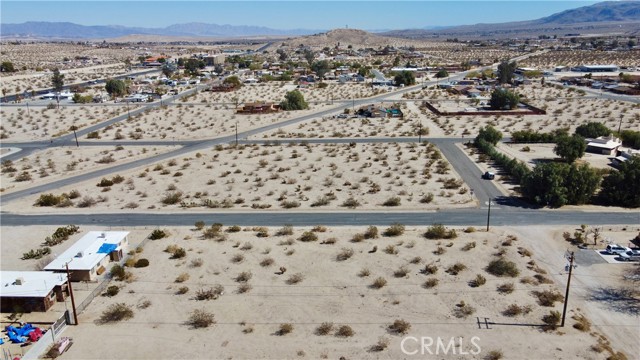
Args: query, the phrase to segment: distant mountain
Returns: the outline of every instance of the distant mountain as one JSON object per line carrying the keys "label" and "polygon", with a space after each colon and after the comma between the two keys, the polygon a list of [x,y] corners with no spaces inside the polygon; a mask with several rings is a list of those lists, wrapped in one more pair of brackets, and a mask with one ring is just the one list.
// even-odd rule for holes
{"label": "distant mountain", "polygon": [[281,35],[294,36],[311,34],[320,31],[316,30],[295,29],[291,30],[281,30],[264,27],[250,26],[220,25],[215,24],[197,23],[176,24],[163,28],[148,28],[117,26],[88,26],[65,22],[26,22],[19,24],[0,24],[0,37],[5,38],[23,37],[27,38],[80,39],[96,39],[120,37],[130,35],[190,36],[195,37],[239,37],[261,35]]}
{"label": "distant mountain", "polygon": [[551,35],[555,34],[562,35],[566,33],[595,34],[609,33],[613,32],[631,35],[637,35],[640,31],[640,1],[625,1],[619,2],[610,1],[564,11],[537,20],[489,24],[481,24],[458,26],[439,29],[430,29],[426,28],[418,29],[398,30],[380,34],[385,36],[410,38],[467,37],[471,38],[494,37],[530,37],[539,34]]}

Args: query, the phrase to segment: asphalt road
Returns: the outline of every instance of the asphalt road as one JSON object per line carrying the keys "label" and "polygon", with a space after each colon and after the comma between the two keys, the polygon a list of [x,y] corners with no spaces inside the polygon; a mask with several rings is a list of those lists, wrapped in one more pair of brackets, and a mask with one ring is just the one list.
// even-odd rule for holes
{"label": "asphalt road", "polygon": [[[204,221],[208,223],[221,223],[227,225],[252,226],[281,226],[287,224],[298,226],[324,225],[329,226],[351,226],[386,225],[397,223],[414,226],[419,225],[430,225],[438,223],[450,226],[476,226],[482,228],[487,224],[487,209],[458,209],[432,212],[360,212],[344,211],[322,212],[291,212],[281,211],[277,212],[265,211],[255,212],[215,213],[211,212],[191,213],[131,213],[36,215],[23,215],[2,213],[2,225],[23,226],[36,224],[43,225],[56,225],[69,224],[123,227],[128,226],[192,226],[197,221]],[[613,224],[627,224],[640,227],[640,213],[636,212],[617,213],[583,212],[576,211],[508,209],[508,211],[495,211],[492,207],[490,224],[497,226],[523,226],[540,224],[551,225],[577,225],[585,223],[590,225]]]}

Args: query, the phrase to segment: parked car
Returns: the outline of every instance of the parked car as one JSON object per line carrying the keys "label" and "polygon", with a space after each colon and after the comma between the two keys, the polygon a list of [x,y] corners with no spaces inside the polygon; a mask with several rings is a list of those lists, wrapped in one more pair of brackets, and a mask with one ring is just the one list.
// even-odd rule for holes
{"label": "parked car", "polygon": [[483,179],[492,180],[495,178],[495,174],[492,172],[486,171],[482,176]]}
{"label": "parked car", "polygon": [[630,250],[620,254],[618,255],[625,261],[640,261],[640,250]]}
{"label": "parked car", "polygon": [[620,255],[627,252],[627,251],[631,251],[631,249],[626,247],[621,246],[616,244],[611,244],[606,246],[606,253],[616,255]]}

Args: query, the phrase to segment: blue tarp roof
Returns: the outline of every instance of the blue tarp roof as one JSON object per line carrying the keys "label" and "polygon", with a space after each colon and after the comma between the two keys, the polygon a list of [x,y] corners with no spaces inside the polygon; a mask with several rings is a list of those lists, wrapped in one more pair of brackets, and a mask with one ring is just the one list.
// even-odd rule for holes
{"label": "blue tarp roof", "polygon": [[102,244],[100,248],[98,249],[97,253],[101,253],[108,254],[117,249],[117,244],[113,244],[105,243],[106,244]]}

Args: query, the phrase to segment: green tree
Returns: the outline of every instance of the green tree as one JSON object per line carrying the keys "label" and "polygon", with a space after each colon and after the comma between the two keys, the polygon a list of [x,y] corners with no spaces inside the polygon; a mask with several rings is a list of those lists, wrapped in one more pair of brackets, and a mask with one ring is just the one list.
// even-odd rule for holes
{"label": "green tree", "polygon": [[184,66],[185,74],[190,75],[199,75],[199,70],[205,67],[205,65],[204,61],[198,59],[192,58],[188,59],[184,61]]}
{"label": "green tree", "polygon": [[435,75],[436,78],[444,78],[449,76],[449,73],[444,69],[440,69]]}
{"label": "green tree", "polygon": [[401,84],[403,84],[407,86],[416,84],[415,83],[415,78],[414,74],[410,71],[403,71],[401,72],[396,74],[394,78],[395,84],[399,86]]}
{"label": "green tree", "polygon": [[568,203],[568,197],[567,190],[564,184],[565,179],[569,171],[569,167],[567,164],[555,163],[543,163],[538,165],[529,173],[523,179],[521,185],[521,190],[524,197],[539,205],[554,207],[560,207]]}
{"label": "green tree", "polygon": [[234,88],[238,88],[242,86],[242,84],[240,80],[237,76],[233,75],[235,76],[230,76],[224,79],[223,84],[229,84],[233,86]]}
{"label": "green tree", "polygon": [[501,61],[497,69],[497,76],[499,84],[508,84],[512,83],[514,73],[517,67],[516,61],[510,62],[506,60]]}
{"label": "green tree", "polygon": [[0,66],[0,71],[3,72],[14,72],[16,71],[12,62],[8,61],[3,61]]}
{"label": "green tree", "polygon": [[326,60],[321,60],[323,61],[318,61],[312,64],[311,68],[321,80],[322,80],[324,76],[331,68],[329,62]]}
{"label": "green tree", "polygon": [[572,164],[565,178],[564,185],[566,189],[567,199],[568,204],[579,205],[589,203],[599,186],[602,180],[602,176],[597,171],[585,164],[580,165]]}
{"label": "green tree", "polygon": [[495,146],[502,138],[502,133],[490,125],[488,125],[482,128],[481,128],[478,135],[475,139],[476,143],[481,140],[483,140]]}
{"label": "green tree", "polygon": [[280,102],[280,107],[284,110],[290,111],[291,110],[298,110],[307,109],[308,105],[304,99],[303,95],[299,90],[294,90],[286,93],[284,101]]}
{"label": "green tree", "polygon": [[602,188],[600,194],[600,198],[603,203],[608,205],[635,208],[640,207],[640,157],[635,156],[620,164],[618,171],[612,171],[609,175],[605,177],[602,183]]}
{"label": "green tree", "polygon": [[305,50],[303,54],[304,58],[305,58],[309,65],[313,65],[312,64],[315,57],[313,51],[309,50]]}
{"label": "green tree", "polygon": [[585,138],[596,138],[602,136],[608,136],[613,132],[603,124],[596,122],[589,122],[576,127],[575,134],[579,135]]}
{"label": "green tree", "polygon": [[64,85],[64,75],[60,73],[59,69],[55,68],[53,71],[52,82],[52,86],[56,92],[61,92]]}
{"label": "green tree", "polygon": [[164,65],[163,63],[161,70],[164,75],[168,78],[170,78],[174,73],[177,70],[175,64],[171,63],[165,63]]}
{"label": "green tree", "polygon": [[510,110],[516,107],[520,101],[519,95],[507,89],[502,88],[498,88],[493,91],[489,103],[491,109],[499,110],[503,110],[505,109]]}
{"label": "green tree", "polygon": [[576,160],[580,158],[584,155],[586,148],[586,143],[584,138],[579,135],[574,134],[573,136],[559,136],[556,140],[556,145],[554,149],[555,154],[562,158],[562,159],[568,163],[572,163]]}
{"label": "green tree", "polygon": [[635,149],[639,149],[640,151],[640,131],[628,130],[624,130],[619,134],[622,141],[623,145]]}
{"label": "green tree", "polygon": [[123,80],[115,79],[108,79],[106,82],[105,86],[105,90],[109,93],[110,96],[115,97],[124,96],[122,95],[126,94],[127,88],[126,84]]}

